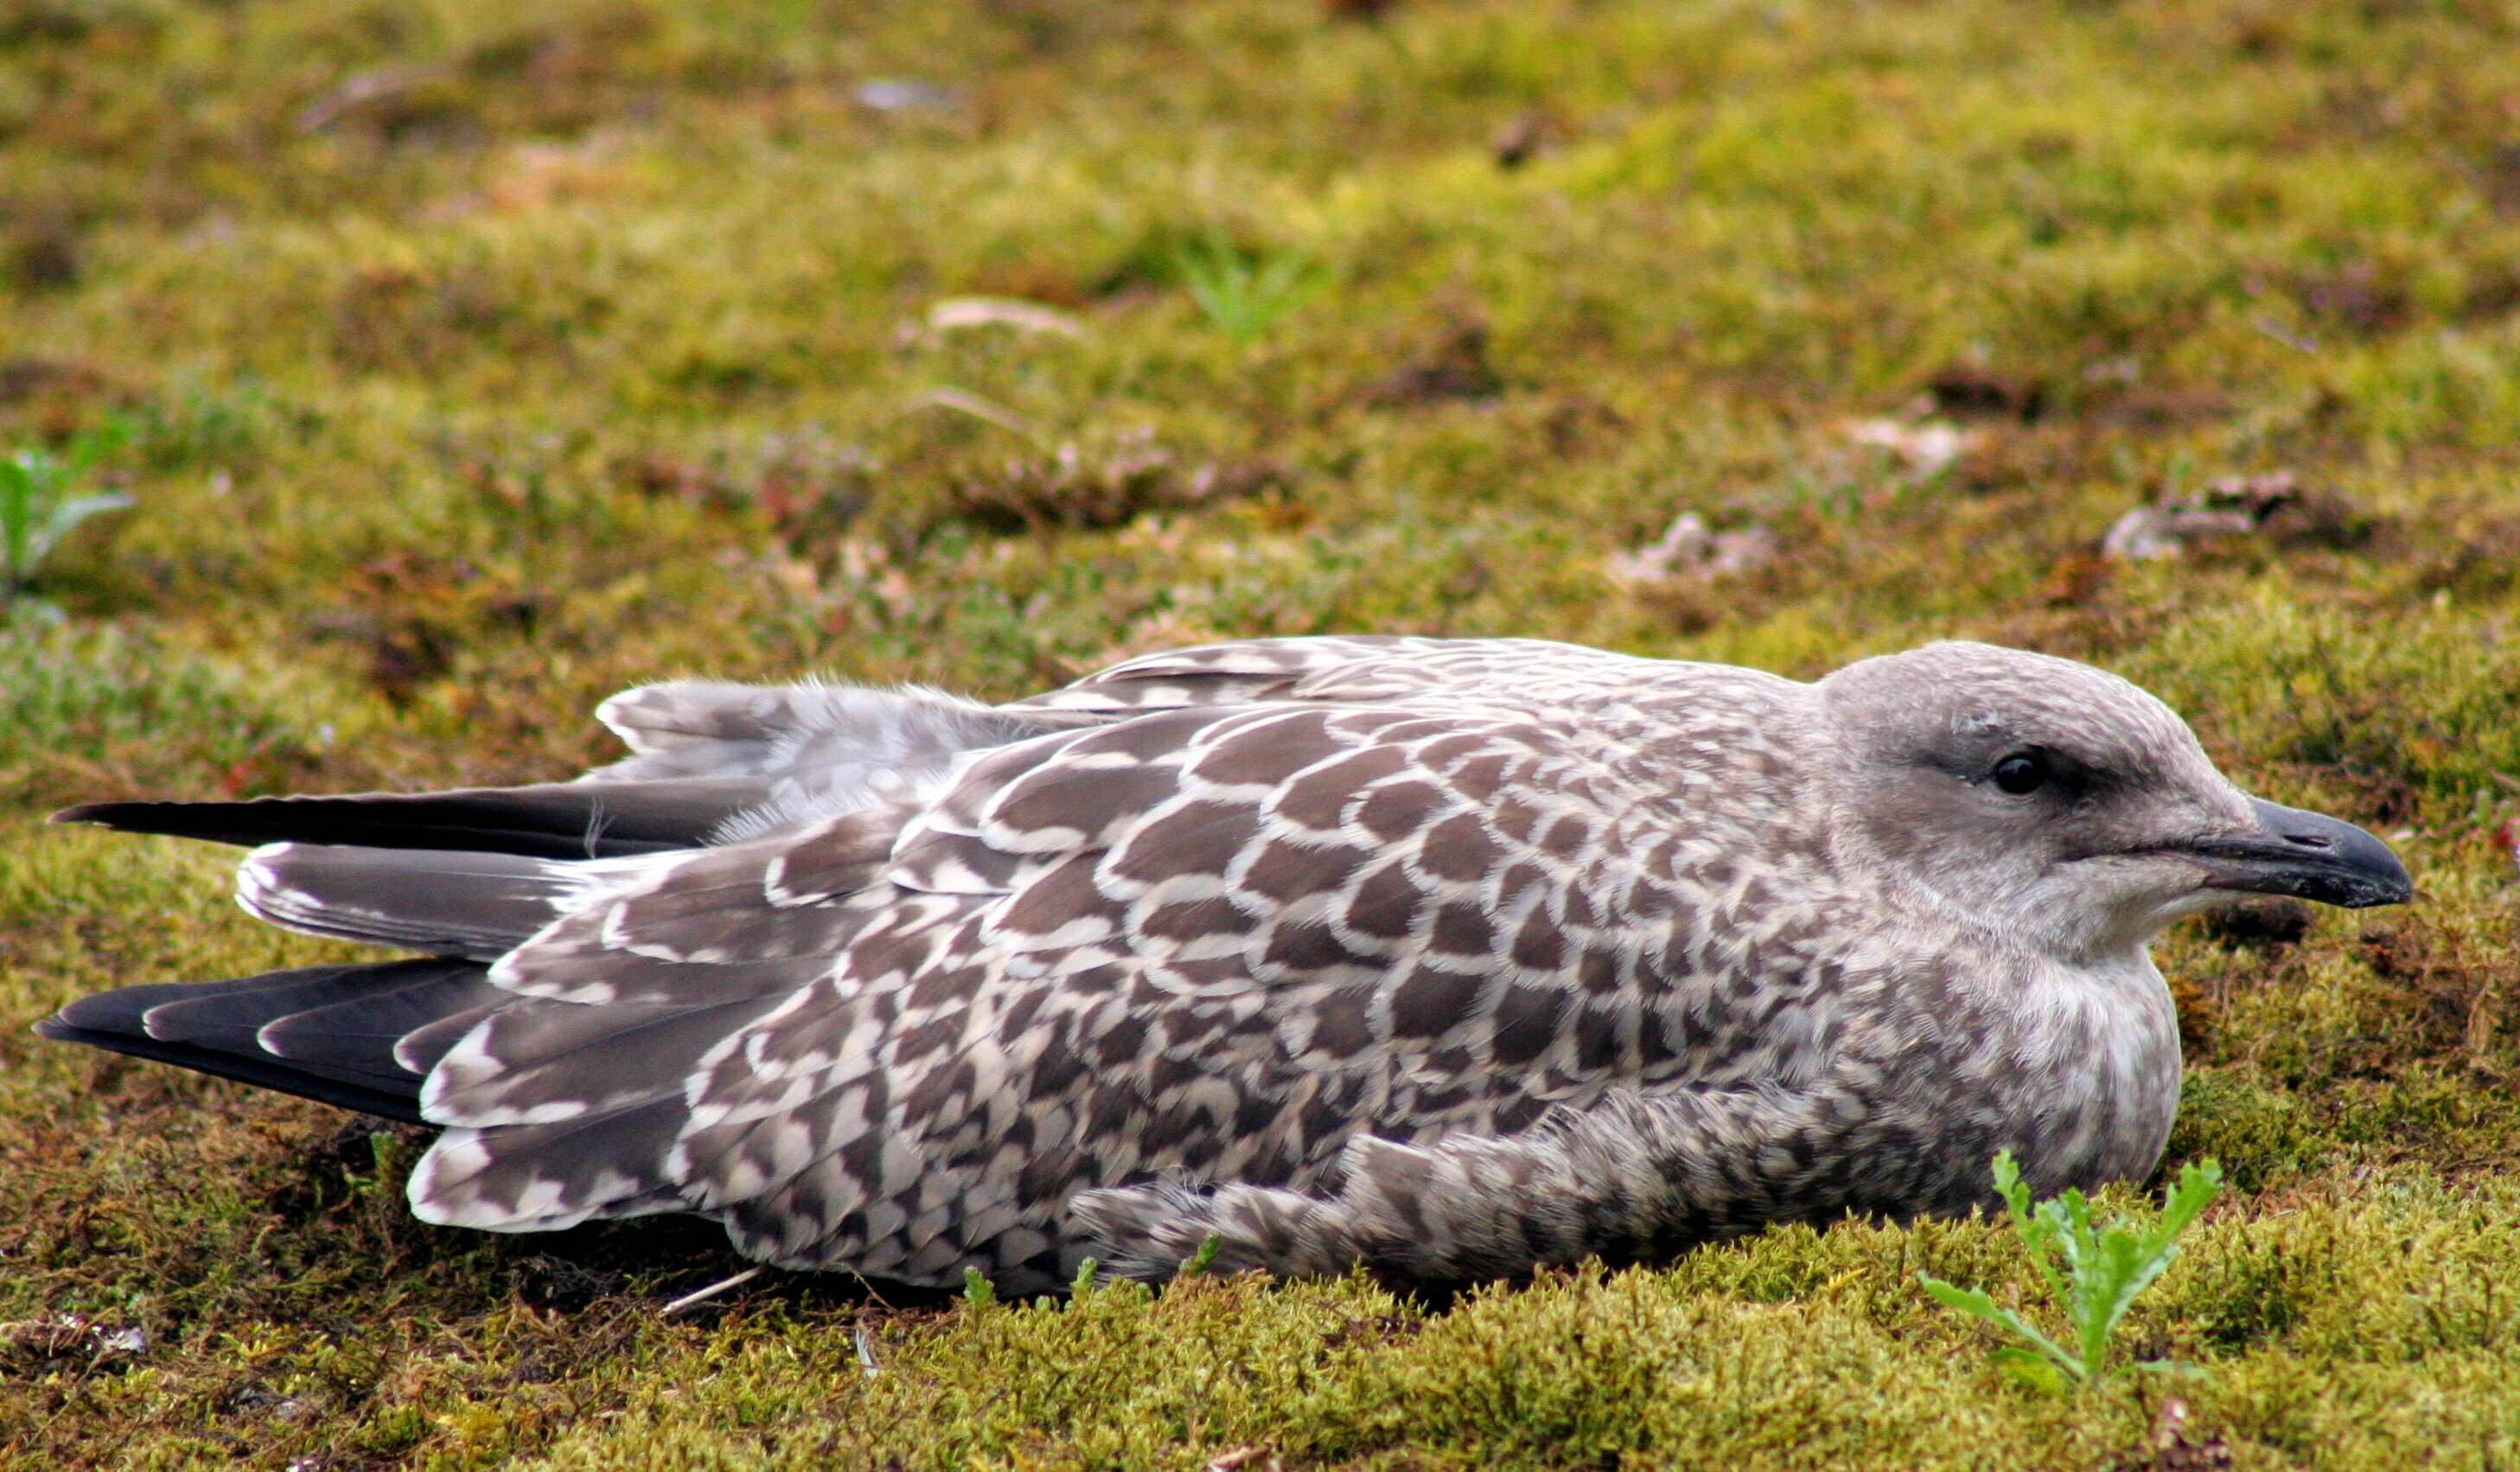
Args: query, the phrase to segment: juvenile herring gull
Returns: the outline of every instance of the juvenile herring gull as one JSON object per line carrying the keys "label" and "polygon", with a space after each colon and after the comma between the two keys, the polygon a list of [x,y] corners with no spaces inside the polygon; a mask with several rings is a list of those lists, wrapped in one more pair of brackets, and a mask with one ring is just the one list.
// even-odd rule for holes
{"label": "juvenile herring gull", "polygon": [[2361,828],[2243,795],[2159,699],[2082,663],[1955,642],[1854,663],[1815,683],[1534,641],[1317,638],[1217,644],[1134,659],[1061,690],[994,708],[927,691],[663,683],[615,695],[597,712],[635,755],[566,783],[433,793],[84,806],[62,820],[246,844],[241,903],[281,926],[417,952],[424,958],[119,990],[72,1002],[40,1031],[442,1130],[409,1181],[412,1209],[428,1222],[518,1232],[660,1212],[713,1217],[756,1260],[944,1286],[975,1268],[1012,1293],[1064,1284],[1091,1255],[1109,1272],[1159,1279],[1215,1236],[1217,1269],[1462,1282],[1581,1261],[1648,1262],[1772,1223],[1962,1213],[1989,1200],[1988,1159],[2008,1147],[2038,1192],[2142,1178],[2161,1154],[2181,1090],[2175,1008],[2146,945],[2168,921],[2241,890],[2365,907],[2409,899],[2407,870]]}

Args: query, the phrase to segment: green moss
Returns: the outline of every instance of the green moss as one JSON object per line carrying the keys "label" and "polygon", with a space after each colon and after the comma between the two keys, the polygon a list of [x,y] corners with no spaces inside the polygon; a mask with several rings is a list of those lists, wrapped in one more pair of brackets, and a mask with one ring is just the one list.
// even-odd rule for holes
{"label": "green moss", "polygon": [[[2220,1155],[2236,1186],[2129,1329],[2140,1349],[2212,1366],[2178,1393],[2241,1466],[2504,1465],[2520,1454],[2520,1371],[2508,1303],[2520,1125],[2507,821],[2520,811],[2520,513],[2507,487],[2520,410],[2520,192],[2505,99],[2520,94],[2510,20],[2489,5],[1404,1],[1364,22],[1311,0],[881,3],[184,5],[104,0],[21,7],[0,31],[0,441],[56,443],[117,417],[138,431],[107,470],[139,507],[81,531],[44,569],[67,625],[0,630],[0,1011],[22,1022],[97,986],[236,973],[350,953],[257,928],[222,898],[221,856],[36,824],[68,800],[540,779],[608,754],[582,712],[614,688],[666,674],[917,680],[1006,697],[1128,651],[1213,636],[1343,630],[1544,636],[1806,673],[1936,635],[1988,637],[2102,661],[2164,693],[2244,784],[2396,833],[2424,896],[2402,914],[2322,916],[2297,942],[2180,930],[2163,944],[2195,1067],[2171,1156]],[[1077,1307],[883,1308],[845,1284],[788,1279],[673,1321],[658,1305],[740,1267],[712,1230],[655,1223],[524,1240],[422,1229],[398,1203],[413,1143],[288,1100],[0,1034],[0,1463],[37,1465],[1192,1467],[1245,1446],[1300,1466],[2144,1466],[2159,1406],[2132,1388],[2065,1406],[2009,1390],[1913,1278],[2023,1286],[2002,1239],[1971,1225],[1778,1231],[1652,1272],[1558,1279],[1432,1313],[1353,1284],[1100,1292]],[[2095,540],[2132,505],[2285,470],[2325,518],[2157,565],[2099,564]],[[1213,329],[1178,280],[1188,242],[1319,262],[1323,292],[1246,344]],[[1603,564],[1687,513],[1777,534],[1773,563],[1708,584],[1622,587]],[[1930,469],[1848,434],[1937,390],[1975,443]],[[928,330],[937,299],[980,293],[1054,305],[1080,334]],[[58,1316],[146,1335],[141,1354],[109,1353]]]}
{"label": "green moss", "polygon": [[2172,1154],[2182,1159],[2216,1158],[2224,1163],[2232,1187],[2255,1190],[2278,1182],[2292,1182],[2313,1162],[2310,1152],[2315,1137],[2303,1119],[2303,1105],[2294,1093],[2261,1085],[2237,1070],[2189,1069],[2171,1146]]}

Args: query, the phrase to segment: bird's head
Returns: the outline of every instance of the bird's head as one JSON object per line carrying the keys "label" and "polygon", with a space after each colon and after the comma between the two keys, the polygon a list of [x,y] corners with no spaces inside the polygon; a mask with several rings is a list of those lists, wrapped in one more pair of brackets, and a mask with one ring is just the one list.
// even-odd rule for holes
{"label": "bird's head", "polygon": [[1818,686],[1841,754],[1830,786],[1840,838],[1868,850],[1945,905],[2046,952],[2082,960],[2143,944],[2169,922],[2237,891],[2288,895],[2352,908],[2408,902],[2413,892],[2407,870],[2381,840],[2346,822],[2251,798],[2218,772],[2185,723],[2155,696],[2117,677],[2074,661],[1979,644],[1944,643],[1859,662],[1827,676]]}

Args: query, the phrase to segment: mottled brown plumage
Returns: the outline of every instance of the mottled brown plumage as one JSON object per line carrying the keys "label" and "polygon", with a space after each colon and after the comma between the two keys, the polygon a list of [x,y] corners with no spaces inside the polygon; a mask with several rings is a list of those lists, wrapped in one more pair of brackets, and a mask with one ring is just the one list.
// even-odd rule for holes
{"label": "mottled brown plumage", "polygon": [[444,1127],[410,1182],[414,1209],[429,1221],[518,1231],[659,1211],[714,1216],[756,1258],[940,1285],[975,1267],[1017,1292],[1065,1282],[1084,1258],[1155,1278],[1216,1235],[1221,1267],[1458,1281],[1583,1259],[1650,1260],[1773,1222],[1959,1212],[1982,1201],[1988,1157],[2008,1146],[2041,1190],[2140,1177],[2159,1155],[2180,1092],[2176,1019],[2144,945],[2163,923],[2232,888],[2368,905],[2407,898],[2404,870],[2360,829],[2245,798],[2160,702],[2087,665],[1958,643],[1855,664],[1817,684],[1534,642],[1324,639],[1232,643],[1148,657],[1036,698],[989,709],[929,692],[671,684],[618,695],[601,712],[636,754],[572,784],[441,796],[77,809],[83,820],[253,842],[240,896],[275,922],[450,958],[182,988],[137,988],[73,1003],[46,1031]]}

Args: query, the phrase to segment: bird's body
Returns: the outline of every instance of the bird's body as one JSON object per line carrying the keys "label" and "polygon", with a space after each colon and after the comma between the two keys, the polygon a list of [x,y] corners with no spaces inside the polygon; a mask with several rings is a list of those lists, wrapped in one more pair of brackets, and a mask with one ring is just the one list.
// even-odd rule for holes
{"label": "bird's body", "polygon": [[712,1215],[755,1258],[940,1285],[974,1268],[1017,1292],[1062,1283],[1090,1254],[1114,1271],[1158,1277],[1216,1236],[1220,1267],[1467,1280],[1583,1259],[1648,1260],[1773,1222],[1961,1212],[1985,1199],[1988,1158],[2009,1147],[2042,1190],[2141,1177],[2160,1154],[2180,1093],[2176,1017],[2145,942],[2219,888],[2278,888],[2349,904],[2404,899],[2404,872],[2360,830],[2239,795],[2159,702],[2089,667],[1979,646],[1940,645],[1804,684],[1735,667],[1645,660],[1542,642],[1319,639],[1218,645],[1137,660],[1049,694],[992,709],[922,691],[671,684],[625,693],[602,711],[637,755],[572,783],[477,793],[80,809],[87,820],[251,843],[241,897],[277,922],[442,958],[87,998],[48,1030],[446,1128],[410,1183],[426,1219],[515,1231],[659,1211]]}

